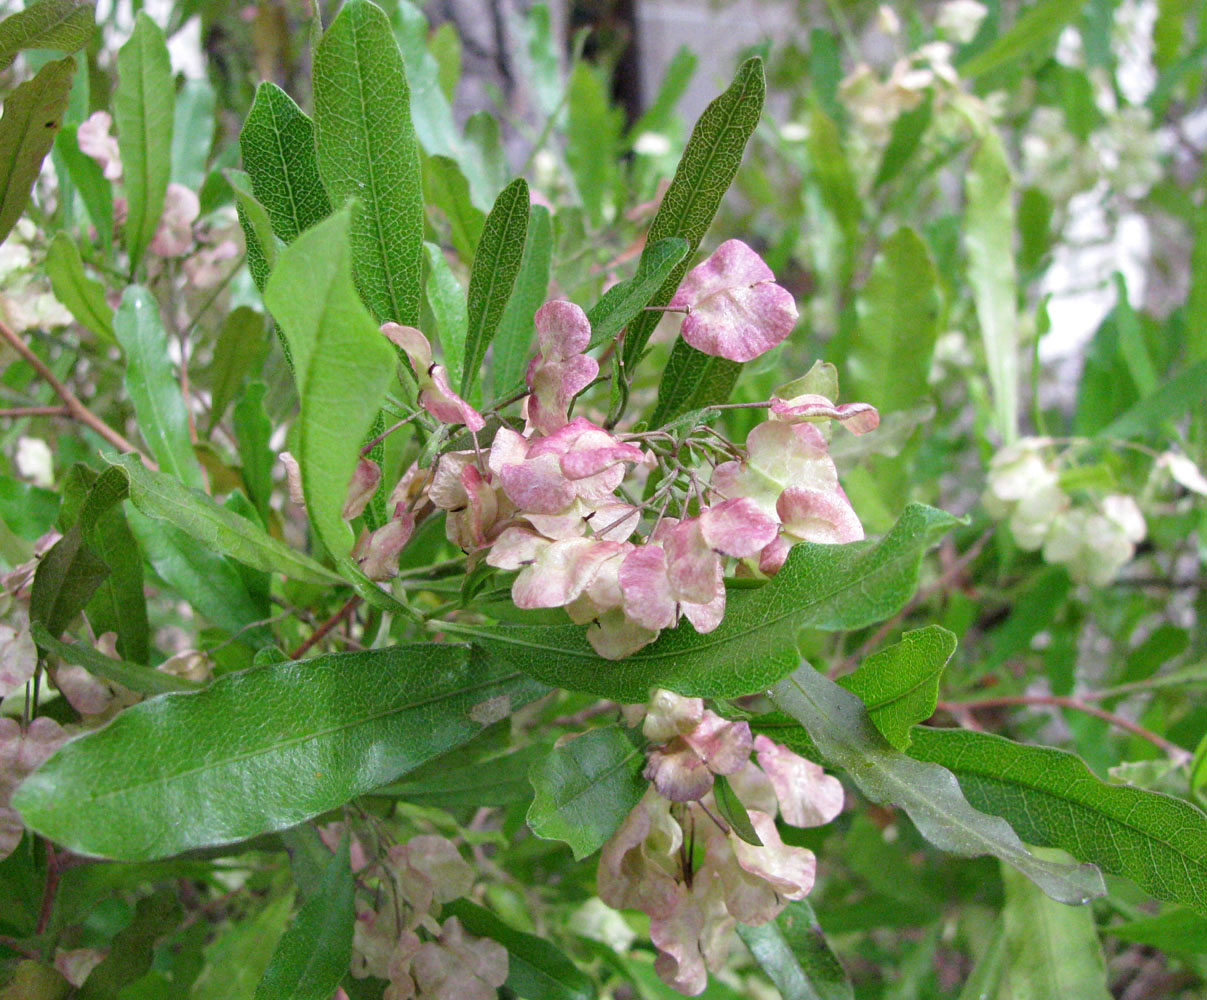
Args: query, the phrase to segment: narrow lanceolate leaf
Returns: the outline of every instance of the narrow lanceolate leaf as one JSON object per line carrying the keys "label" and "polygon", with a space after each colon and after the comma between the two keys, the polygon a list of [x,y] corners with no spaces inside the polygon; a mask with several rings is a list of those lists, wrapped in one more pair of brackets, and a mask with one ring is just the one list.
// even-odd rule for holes
{"label": "narrow lanceolate leaf", "polygon": [[587,314],[592,329],[590,349],[612,341],[634,318],[639,316],[665,282],[671,271],[684,260],[689,251],[688,240],[676,237],[669,237],[645,248],[632,277],[611,287]]}
{"label": "narrow lanceolate leaf", "polygon": [[51,635],[57,637],[86,605],[109,573],[109,567],[96,553],[89,544],[90,535],[100,519],[125,497],[125,488],[120,475],[102,474],[91,486],[72,524],[64,530],[63,535],[37,564],[32,587],[30,605],[30,620],[43,624]]}
{"label": "narrow lanceolate leaf", "polygon": [[42,164],[53,143],[67,105],[75,64],[72,58],[46,63],[33,79],[18,86],[3,102],[3,116],[0,120],[0,242],[6,237],[25,209]]}
{"label": "narrow lanceolate leaf", "polygon": [[1006,899],[1003,915],[1006,953],[1001,984],[995,995],[1013,1000],[1045,1000],[1058,997],[1062,1000],[1110,1000],[1112,994],[1107,986],[1107,970],[1092,909],[1088,907],[1069,907],[1047,898],[1021,875],[1004,868],[1002,874]]}
{"label": "narrow lanceolate leaf", "polygon": [[77,138],[78,125],[70,124],[63,127],[55,138],[54,151],[64,165],[72,184],[78,192],[90,219],[97,232],[97,237],[101,247],[107,252],[112,242],[113,232],[113,195],[111,183],[104,177],[102,169],[96,161],[80,151]]}
{"label": "narrow lanceolate leaf", "polygon": [[136,663],[147,663],[150,654],[149,627],[144,586],[144,560],[117,499],[123,487],[111,474],[104,475],[105,482],[97,485],[102,477],[84,465],[78,464],[71,469],[64,483],[64,502],[60,510],[61,528],[74,523],[88,506],[92,497],[112,506],[100,513],[89,512],[81,527],[85,544],[110,570],[84,608],[94,635],[112,632],[117,635],[117,654]]}
{"label": "narrow lanceolate leaf", "polygon": [[22,786],[12,802],[32,828],[79,853],[130,860],[151,860],[194,848],[227,843],[292,826],[369,791],[469,739],[483,728],[481,706],[488,705],[492,719],[519,708],[547,689],[459,644],[408,644],[386,649],[318,657],[226,675],[201,692],[165,695],[127,709],[107,727],[67,744]]}
{"label": "narrow lanceolate leaf", "polygon": [[1015,743],[999,736],[965,730],[944,730],[916,727],[909,756],[941,765],[955,773],[965,794],[976,808],[1004,817],[1027,842],[1062,849],[1113,874],[1125,876],[1156,897],[1190,906],[1207,915],[1207,815],[1186,801],[1129,785],[1108,784],[1098,779],[1080,758],[1064,750]]}
{"label": "narrow lanceolate leaf", "polygon": [[491,368],[492,383],[496,398],[509,386],[522,384],[528,364],[534,350],[534,315],[546,299],[550,277],[553,239],[550,213],[543,205],[532,205],[528,229],[520,267],[512,294],[504,310],[494,341]]}
{"label": "narrow lanceolate leaf", "polygon": [[283,251],[266,287],[265,300],[281,328],[290,349],[301,406],[297,450],[307,507],[316,532],[337,559],[347,556],[353,544],[353,534],[341,514],[360,448],[377,414],[396,366],[395,354],[359,298],[352,279],[354,255],[349,240],[350,208],[345,208],[310,229]]}
{"label": "narrow lanceolate leaf", "polygon": [[468,317],[465,291],[450,267],[441,248],[433,243],[425,243],[425,251],[428,267],[428,275],[425,288],[428,304],[435,319],[441,351],[449,376],[450,383],[459,383],[468,325]]}
{"label": "narrow lanceolate leaf", "polygon": [[881,413],[907,409],[930,395],[928,379],[938,327],[940,306],[937,273],[926,244],[911,228],[901,228],[885,242],[875,258],[870,277],[856,299],[859,330],[843,373],[844,397],[851,399],[874,399]]}
{"label": "narrow lanceolate leaf", "polygon": [[471,935],[493,939],[507,949],[509,962],[506,986],[512,994],[530,1000],[593,1000],[597,995],[594,982],[575,965],[572,960],[546,939],[515,930],[488,910],[466,899],[460,899],[445,905],[445,912],[456,917]]}
{"label": "narrow lanceolate leaf", "polygon": [[292,242],[298,235],[330,214],[331,204],[319,175],[315,152],[314,125],[289,96],[273,83],[265,82],[258,86],[253,104],[240,134],[240,146],[244,168],[250,179],[255,198],[267,209],[274,234],[286,243]]}
{"label": "narrow lanceolate leaf", "polygon": [[570,847],[577,861],[597,851],[614,832],[642,796],[648,784],[642,777],[644,757],[640,743],[626,730],[618,726],[599,727],[554,748],[531,769],[529,776],[535,796],[527,815],[528,826],[540,838],[565,841]]}
{"label": "narrow lanceolate leaf", "polygon": [[880,540],[837,545],[802,543],[792,549],[784,566],[772,580],[756,590],[730,590],[725,616],[716,630],[701,636],[685,621],[639,652],[618,662],[603,659],[589,646],[582,626],[481,625],[458,622],[441,622],[444,630],[467,637],[506,658],[545,683],[592,693],[626,703],[645,702],[652,687],[663,687],[691,697],[735,697],[764,690],[799,666],[796,634],[803,627],[837,630],[860,628],[892,616],[913,595],[923,553],[957,522],[949,514],[918,504],[909,505],[891,532]]}
{"label": "narrow lanceolate leaf", "polygon": [[[229,169],[223,172],[234,192],[238,219],[244,234],[248,269],[258,289],[262,294],[283,243],[273,230],[268,211],[255,197],[252,191],[251,180],[245,172]],[[287,347],[282,340],[287,360],[291,362]]]}
{"label": "narrow lanceolate leaf", "polygon": [[[651,302],[656,307],[669,302],[688,268],[691,258],[708,229],[741,161],[745,147],[759,120],[765,93],[762,60],[756,57],[748,60],[741,65],[731,86],[708,106],[696,124],[675,174],[648,233],[646,254],[661,240],[676,236],[688,241],[688,253],[670,272]],[[629,325],[624,348],[624,364],[632,372],[662,314],[651,312],[640,316]]]}
{"label": "narrow lanceolate leaf", "polygon": [[968,79],[984,74],[1041,49],[1054,41],[1066,24],[1078,16],[1080,8],[1063,0],[1045,0],[1028,8],[1019,9],[1021,16],[1009,30],[995,39],[993,43],[959,66],[960,75]]}
{"label": "narrow lanceolate leaf", "polygon": [[133,403],[139,429],[160,469],[174,476],[188,486],[199,489],[203,486],[200,468],[193,451],[190,435],[188,411],[171,363],[167,333],[163,325],[157,301],[146,289],[135,285],[127,288],[115,317],[115,333],[126,357],[125,385]]}
{"label": "narrow lanceolate leaf", "polygon": [[980,144],[970,163],[966,183],[967,202],[964,223],[964,243],[968,259],[967,276],[972,289],[985,352],[992,395],[995,428],[1007,444],[1016,438],[1018,417],[1018,341],[1016,273],[1013,250],[1014,216],[1010,168],[1002,142],[995,129],[987,128],[980,136]]}
{"label": "narrow lanceolate leaf", "polygon": [[143,666],[106,656],[91,646],[81,643],[67,643],[54,638],[41,623],[35,622],[32,627],[32,633],[39,647],[56,655],[65,662],[82,666],[96,676],[121,685],[131,690],[148,696],[195,689],[198,685],[182,678]]}
{"label": "narrow lanceolate leaf", "polygon": [[500,193],[487,217],[471,270],[468,294],[468,327],[460,383],[460,395],[467,397],[473,387],[479,384],[481,365],[511,295],[521,264],[528,226],[530,205],[528,185],[523,178],[517,178]]}
{"label": "narrow lanceolate leaf", "polygon": [[425,195],[428,203],[442,214],[449,229],[449,238],[460,259],[467,264],[473,261],[486,219],[485,211],[476,207],[472,200],[469,184],[456,161],[446,156],[433,156],[425,161],[424,178]]}
{"label": "narrow lanceolate leaf", "polygon": [[940,677],[956,648],[956,636],[938,625],[904,633],[900,641],[867,658],[854,673],[839,680],[840,685],[859,696],[877,728],[896,749],[904,750],[909,746],[912,727],[929,718],[935,712]]}
{"label": "narrow lanceolate leaf", "polygon": [[115,935],[103,961],[90,972],[85,983],[75,995],[80,1000],[103,1000],[120,995],[122,988],[137,981],[151,969],[156,942],[173,929],[182,917],[182,911],[175,893],[170,890],[161,890],[138,901],[133,920]]}
{"label": "narrow lanceolate leaf", "polygon": [[683,414],[711,404],[725,402],[729,397],[742,369],[741,363],[700,352],[680,338],[675,343],[661,380],[655,410],[651,418],[651,426],[661,426]]}
{"label": "narrow lanceolate leaf", "polygon": [[350,235],[356,285],[377,322],[393,321],[417,327],[420,318],[423,203],[419,156],[410,116],[409,93],[402,59],[386,14],[368,0],[348,0],[334,20],[314,53],[314,88],[318,170],[331,201],[337,208],[356,198],[358,204]]}
{"label": "narrow lanceolate leaf", "polygon": [[119,52],[117,61],[119,81],[112,101],[128,205],[125,234],[132,269],[136,267],[155,232],[162,214],[170,174],[175,91],[166,41],[163,32],[145,12],[139,12],[133,34]]}
{"label": "narrow lanceolate leaf", "polygon": [[186,79],[179,92],[174,114],[171,180],[198,192],[204,184],[215,131],[215,113],[216,95],[213,85],[205,78]]}
{"label": "narrow lanceolate leaf", "polygon": [[269,535],[254,522],[220,505],[203,492],[189,489],[170,476],[147,470],[135,456],[127,455],[112,460],[128,479],[129,498],[136,508],[149,517],[168,522],[210,550],[231,557],[246,565],[265,572],[279,572],[299,581],[327,585],[342,582],[342,578],[302,553],[296,551]]}
{"label": "narrow lanceolate leaf", "polygon": [[1023,873],[1054,899],[1079,905],[1106,893],[1100,873],[1091,865],[1074,866],[1041,860],[1030,853],[1006,820],[977,811],[964,796],[955,777],[943,767],[918,761],[894,749],[876,729],[859,699],[806,664],[771,688],[774,701],[799,722],[829,764],[843,769],[872,803],[892,804],[908,813],[921,834],[941,849],[960,856],[993,855]]}
{"label": "narrow lanceolate leaf", "polygon": [[270,644],[273,636],[266,626],[253,624],[269,616],[266,609],[253,597],[236,565],[206,547],[174,526],[144,515],[134,506],[128,512],[129,523],[142,551],[158,577],[181,598],[189,603],[198,614],[229,633],[235,634],[254,647]]}
{"label": "narrow lanceolate leaf", "polygon": [[262,522],[266,524],[271,510],[272,468],[275,458],[269,446],[273,428],[264,406],[264,400],[267,390],[264,382],[254,381],[236,402],[232,415],[232,422],[241,462],[241,473],[246,493],[260,514]]}
{"label": "narrow lanceolate leaf", "polygon": [[223,419],[227,408],[241,390],[246,380],[257,373],[268,347],[264,315],[248,306],[240,306],[226,316],[214,350],[214,358],[210,373],[211,406],[208,427],[210,431]]}
{"label": "narrow lanceolate leaf", "polygon": [[72,314],[76,321],[107,343],[117,344],[113,328],[113,311],[106,300],[103,285],[87,277],[78,248],[66,231],[60,230],[51,241],[44,265],[55,296]]}
{"label": "narrow lanceolate leaf", "polygon": [[345,838],[327,864],[318,890],[302,907],[292,925],[282,937],[256,990],[255,1000],[328,1000],[348,971],[355,921],[354,894],[355,884],[350,865],[349,841]]}
{"label": "narrow lanceolate leaf", "polygon": [[24,9],[14,13],[0,21],[0,70],[7,68],[20,50],[33,48],[55,50],[68,54],[74,53],[88,42],[94,29],[93,4],[87,0],[37,0]]}
{"label": "narrow lanceolate leaf", "polygon": [[853,987],[837,958],[830,948],[807,900],[791,901],[773,921],[758,927],[738,926],[737,931],[754,958],[779,990],[783,1000],[854,1000]]}

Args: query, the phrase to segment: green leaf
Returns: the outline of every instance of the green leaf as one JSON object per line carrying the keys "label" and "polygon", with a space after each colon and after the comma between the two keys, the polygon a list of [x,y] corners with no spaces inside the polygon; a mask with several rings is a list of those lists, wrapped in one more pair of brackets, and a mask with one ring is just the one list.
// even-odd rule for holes
{"label": "green leaf", "polygon": [[[143,557],[120,506],[114,501],[113,506],[88,518],[81,527],[86,545],[110,570],[84,608],[94,635],[116,632],[118,655],[141,664],[147,663],[150,655],[149,627],[144,586]],[[105,502],[122,491],[120,484],[109,475],[102,487],[96,488],[98,475],[81,464],[73,467],[64,485],[63,518],[77,519],[79,511],[69,511],[70,492],[78,491],[82,504],[86,506],[91,490],[96,489]]]}
{"label": "green leaf", "polygon": [[319,174],[315,148],[315,129],[313,123],[286,93],[270,82],[263,82],[257,89],[253,104],[240,134],[239,142],[244,166],[255,198],[267,210],[272,230],[287,245],[302,232],[331,214],[331,204]]}
{"label": "green leaf", "polygon": [[379,788],[375,794],[393,796],[410,803],[448,810],[502,806],[532,802],[532,788],[528,777],[530,768],[547,753],[547,747],[541,744],[533,744],[516,751],[484,759],[482,751],[472,755],[468,749],[480,741],[476,740],[466,747],[441,756],[410,773],[402,780]]}
{"label": "green leaf", "polygon": [[568,83],[565,157],[577,190],[578,198],[593,226],[603,225],[613,205],[617,180],[617,162],[623,119],[623,110],[612,106],[607,85],[600,69],[585,61],[578,61],[572,69]]}
{"label": "green leaf", "polygon": [[355,922],[354,893],[356,884],[351,871],[349,842],[346,836],[328,863],[317,891],[302,907],[292,925],[282,937],[256,990],[255,1000],[329,1000],[348,971]]}
{"label": "green leaf", "polygon": [[664,632],[656,642],[624,660],[612,661],[599,657],[589,645],[582,626],[480,625],[461,622],[441,622],[444,631],[467,637],[506,658],[544,683],[588,692],[626,703],[645,702],[652,687],[663,687],[691,697],[735,697],[764,690],[798,666],[797,632],[806,627],[834,630],[858,629],[894,615],[914,592],[923,553],[957,522],[950,514],[912,503],[884,539],[839,545],[802,543],[794,547],[781,571],[761,588],[730,590],[726,615],[716,630],[701,636],[685,623]]}
{"label": "green leaf", "polygon": [[118,995],[120,989],[144,975],[152,966],[153,952],[156,941],[178,923],[183,914],[174,892],[163,890],[139,900],[132,922],[115,936],[103,961],[90,972],[84,984],[75,995],[80,1000],[107,1000]]}
{"label": "green leaf", "polygon": [[642,777],[644,757],[639,741],[627,730],[619,726],[597,727],[552,749],[532,767],[529,776],[535,796],[527,815],[528,826],[540,838],[564,841],[570,846],[576,861],[588,856],[602,846],[641,798],[649,784]]}
{"label": "green leaf", "polygon": [[211,404],[209,420],[209,433],[223,419],[227,408],[241,390],[246,379],[255,375],[268,349],[264,315],[247,306],[239,306],[225,318],[214,349],[214,360],[210,372]]}
{"label": "green leaf", "polygon": [[431,243],[425,243],[425,251],[428,264],[428,277],[426,285],[426,296],[436,322],[443,359],[448,372],[450,384],[459,383],[468,326],[468,315],[465,291],[451,269],[440,247]]}
{"label": "green leaf", "polygon": [[[649,230],[644,257],[663,239],[677,237],[688,241],[688,253],[672,270],[652,299],[651,305],[662,306],[669,302],[688,268],[691,259],[708,229],[740,164],[746,144],[760,118],[765,91],[762,61],[757,57],[745,61],[740,67],[731,86],[708,106],[696,124],[675,174]],[[628,326],[623,355],[625,367],[631,372],[640,358],[661,313],[642,313]]]}
{"label": "green leaf", "polygon": [[246,492],[260,514],[262,522],[267,524],[271,506],[273,454],[269,446],[273,427],[264,407],[264,400],[267,390],[263,382],[257,381],[251,384],[239,398],[234,407],[232,421],[241,463],[241,474]]}
{"label": "green leaf", "polygon": [[1081,904],[1106,893],[1099,871],[1091,865],[1073,866],[1041,860],[1030,853],[1006,820],[977,811],[965,798],[954,776],[945,768],[913,759],[894,749],[876,729],[859,699],[805,664],[771,689],[774,701],[799,722],[827,762],[843,769],[871,802],[896,805],[910,816],[920,833],[939,848],[960,856],[994,855],[1035,881],[1047,894],[1060,901]]}
{"label": "green leaf", "polygon": [[[246,253],[249,271],[259,291],[263,292],[283,244],[279,237],[274,233],[268,211],[253,196],[250,179],[246,173],[227,168],[224,174],[234,193],[238,218],[245,237]],[[288,363],[292,364],[287,345],[282,341]]]}
{"label": "green leaf", "polygon": [[1082,6],[1063,0],[1045,0],[1029,8],[1021,8],[1021,15],[1011,29],[996,38],[989,46],[958,66],[960,76],[969,80],[995,70],[1046,46],[1054,41],[1064,27],[1079,15]]}
{"label": "green leaf", "polygon": [[1001,137],[989,126],[980,135],[980,143],[969,164],[966,182],[966,206],[964,218],[964,244],[967,255],[967,279],[971,286],[987,362],[994,409],[994,424],[1003,441],[1010,444],[1018,435],[1019,340],[1016,299],[1017,292],[1013,245],[1014,221],[1011,172]]}
{"label": "green leaf", "polygon": [[20,85],[5,98],[0,126],[0,241],[4,240],[24,211],[43,162],[53,143],[67,106],[75,65],[73,58],[49,62],[30,80]]}
{"label": "green leaf", "polygon": [[355,198],[359,204],[350,229],[351,253],[357,288],[377,322],[393,321],[417,327],[420,319],[423,224],[423,198],[419,156],[411,121],[409,91],[402,59],[387,16],[369,0],[348,0],[336,16],[314,53],[314,91],[318,170],[333,205],[338,208]]}
{"label": "green leaf", "polygon": [[72,314],[75,319],[105,342],[111,344],[117,343],[113,328],[113,311],[106,301],[104,286],[86,276],[78,248],[67,232],[61,230],[55,235],[46,251],[45,268],[55,296]]}
{"label": "green leaf", "polygon": [[515,930],[488,910],[466,899],[459,899],[444,905],[445,912],[457,917],[468,932],[476,936],[489,938],[504,946],[508,952],[509,964],[506,988],[526,1000],[594,1000],[597,994],[594,983],[569,958],[546,939]]}
{"label": "green leaf", "polygon": [[651,426],[659,427],[684,414],[711,404],[727,401],[742,370],[742,364],[725,358],[705,354],[692,347],[680,338],[675,343],[661,378],[656,406],[650,421]]}
{"label": "green leaf", "polygon": [[72,184],[78,192],[97,234],[101,246],[107,252],[112,242],[114,223],[112,184],[103,176],[103,171],[97,162],[79,150],[77,138],[78,125],[70,124],[64,126],[55,138],[54,151],[62,160]]}
{"label": "green leaf", "polygon": [[468,183],[457,162],[446,156],[431,156],[425,162],[424,187],[428,202],[443,214],[449,226],[451,241],[460,259],[465,263],[473,262],[487,215],[473,204]]}
{"label": "green leaf", "polygon": [[915,727],[910,756],[940,764],[954,773],[972,805],[1005,818],[1028,843],[1058,847],[1113,874],[1126,876],[1157,898],[1186,904],[1207,915],[1207,815],[1186,801],[1128,785],[1102,783],[1078,757],[1061,749],[1017,744],[999,736],[965,730],[945,730]]}
{"label": "green leaf", "polygon": [[938,275],[925,242],[911,229],[902,227],[883,244],[874,261],[869,279],[856,298],[859,329],[843,372],[844,395],[853,399],[871,399],[882,412],[908,409],[931,395],[929,376],[940,316]]}
{"label": "green leaf", "polygon": [[895,121],[873,184],[873,188],[880,188],[897,177],[920,146],[922,137],[932,120],[933,99],[929,91],[923,102],[916,107],[902,112]]}
{"label": "green leaf", "polygon": [[71,54],[84,46],[91,38],[95,26],[93,4],[85,0],[37,0],[0,21],[0,70],[7,68],[22,49],[49,49]]}
{"label": "green leaf", "polygon": [[534,314],[546,300],[550,278],[553,242],[551,216],[544,206],[532,205],[522,259],[514,288],[501,317],[493,345],[491,369],[492,385],[497,399],[510,386],[522,385],[534,347]]}
{"label": "green leaf", "polygon": [[1005,957],[1002,983],[997,996],[1011,1000],[1110,1000],[1112,994],[1107,987],[1107,971],[1091,907],[1065,906],[1046,897],[1022,875],[1004,868],[1002,874],[1006,898],[1003,914],[1005,943]]}
{"label": "green leaf", "polygon": [[207,78],[185,79],[177,96],[173,127],[171,180],[194,191],[199,191],[204,183],[215,130],[215,90]]}
{"label": "green leaf", "polygon": [[956,635],[941,627],[934,625],[904,633],[900,641],[867,658],[855,672],[841,679],[838,683],[861,698],[875,726],[896,749],[904,750],[909,746],[911,726],[930,718],[936,708],[940,678],[956,647]]}
{"label": "green leaf", "polygon": [[158,576],[181,597],[190,603],[196,612],[229,633],[237,633],[254,646],[271,644],[271,632],[262,626],[252,625],[267,616],[249,592],[236,566],[202,545],[172,525],[150,518],[134,508],[128,511],[129,524],[143,552]]}
{"label": "green leaf", "polygon": [[829,946],[810,906],[805,899],[788,903],[775,920],[758,927],[738,926],[737,931],[754,958],[779,990],[783,1000],[854,1000],[853,987],[841,965]]}
{"label": "green leaf", "polygon": [[713,787],[714,798],[721,818],[727,822],[736,836],[747,843],[760,848],[763,844],[753,825],[745,806],[737,796],[727,779],[724,775],[715,775]]}
{"label": "green leaf", "polygon": [[590,348],[595,348],[613,340],[623,328],[637,317],[667,280],[669,273],[689,255],[689,242],[673,236],[645,248],[633,276],[609,289],[587,314],[592,330]]}
{"label": "green leaf", "polygon": [[[284,933],[293,905],[293,893],[288,891],[278,895],[252,915],[237,921],[229,921],[204,947],[204,964],[189,993],[189,1000],[253,1000],[256,987],[271,961],[274,950]],[[162,996],[164,991],[161,987],[157,996]]]}
{"label": "green leaf", "polygon": [[468,328],[459,390],[460,396],[468,398],[472,389],[479,384],[483,359],[496,332],[520,270],[527,233],[530,205],[528,184],[523,178],[517,178],[500,193],[487,217],[471,270],[468,293]]}
{"label": "green leaf", "polygon": [[74,521],[38,563],[33,580],[29,613],[31,622],[42,622],[50,634],[57,637],[86,605],[109,573],[109,568],[87,543],[100,518],[125,497],[125,490],[120,475],[101,474],[90,488]]}
{"label": "green leaf", "polygon": [[1172,907],[1155,916],[1143,918],[1122,924],[1116,924],[1103,929],[1106,933],[1129,942],[1151,946],[1164,951],[1187,956],[1207,953],[1207,919],[1187,907]]}
{"label": "green leaf", "polygon": [[282,252],[265,290],[265,300],[284,333],[290,349],[302,409],[297,427],[298,456],[309,515],[316,532],[337,560],[345,558],[353,546],[353,536],[341,513],[358,457],[359,446],[371,428],[397,364],[393,351],[358,297],[351,277],[355,257],[350,244],[350,209],[346,207],[310,229]]}
{"label": "green leaf", "polygon": [[159,223],[170,178],[175,89],[164,33],[144,10],[137,14],[134,32],[117,54],[118,81],[112,100],[128,208],[125,229],[125,238],[133,272],[152,239]]}
{"label": "green leaf", "polygon": [[1207,398],[1207,358],[1191,365],[1163,384],[1155,393],[1140,400],[1096,433],[1095,437],[1103,439],[1120,439],[1150,434],[1159,429],[1162,424],[1202,405]]}
{"label": "green leaf", "polygon": [[171,364],[167,333],[163,325],[158,303],[144,287],[133,285],[126,289],[115,317],[115,334],[126,356],[125,384],[132,400],[140,431],[160,469],[174,476],[186,485],[198,489],[204,487],[201,471],[194,453],[190,436],[188,411]]}
{"label": "green leaf", "polygon": [[279,572],[302,582],[331,585],[344,582],[340,576],[274,538],[252,521],[221,506],[203,492],[189,489],[170,476],[150,471],[134,456],[127,455],[110,460],[127,476],[130,500],[144,515],[169,523],[198,542],[207,550],[231,557],[246,565],[265,572]]}
{"label": "green leaf", "polygon": [[30,826],[78,853],[131,860],[151,860],[199,847],[230,843],[294,825],[361,795],[473,737],[483,726],[474,719],[513,711],[547,691],[504,664],[493,663],[461,644],[407,644],[388,649],[322,656],[225,675],[203,691],[162,696],[128,708],[106,727],[68,743],[23,785],[12,801]]}
{"label": "green leaf", "polygon": [[149,696],[173,692],[192,690],[199,686],[192,682],[176,676],[123,660],[111,658],[84,644],[63,642],[53,637],[41,622],[34,622],[31,629],[38,646],[54,654],[66,662],[81,666],[96,676],[121,685],[133,691]]}

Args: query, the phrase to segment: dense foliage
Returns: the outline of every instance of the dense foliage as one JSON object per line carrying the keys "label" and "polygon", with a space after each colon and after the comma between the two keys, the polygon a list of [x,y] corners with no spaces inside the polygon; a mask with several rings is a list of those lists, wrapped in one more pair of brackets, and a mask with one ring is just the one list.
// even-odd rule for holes
{"label": "dense foliage", "polygon": [[[613,47],[562,46],[542,5],[513,24],[530,104],[455,117],[463,41],[408,1],[347,0],[320,23],[274,7],[177,2],[165,22],[72,0],[38,0],[0,22],[0,444],[0,998],[608,998],[1200,997],[1207,993],[1207,724],[1203,582],[1207,557],[1207,190],[1203,168],[1207,13],[1178,0],[851,6],[748,52],[694,125],[677,111],[699,60],[685,47],[636,121],[610,100]],[[184,79],[168,51],[200,24],[207,75]]]}

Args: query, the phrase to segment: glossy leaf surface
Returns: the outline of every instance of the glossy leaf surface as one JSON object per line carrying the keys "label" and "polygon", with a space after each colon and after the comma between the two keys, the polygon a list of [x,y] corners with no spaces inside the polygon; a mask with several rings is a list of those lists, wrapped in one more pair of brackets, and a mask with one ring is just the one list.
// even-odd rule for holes
{"label": "glossy leaf surface", "polygon": [[831,950],[808,901],[791,901],[773,921],[758,927],[738,926],[738,934],[759,965],[780,991],[783,1000],[854,1000],[853,987],[837,958]]}
{"label": "glossy leaf surface", "polygon": [[13,802],[30,826],[79,853],[130,860],[148,860],[203,846],[229,843],[296,824],[369,791],[470,738],[483,727],[473,719],[479,705],[501,699],[507,711],[515,710],[547,690],[504,664],[492,662],[461,644],[409,644],[387,649],[316,657],[226,675],[201,692],[161,696],[124,711],[107,727],[70,742],[22,785]]}

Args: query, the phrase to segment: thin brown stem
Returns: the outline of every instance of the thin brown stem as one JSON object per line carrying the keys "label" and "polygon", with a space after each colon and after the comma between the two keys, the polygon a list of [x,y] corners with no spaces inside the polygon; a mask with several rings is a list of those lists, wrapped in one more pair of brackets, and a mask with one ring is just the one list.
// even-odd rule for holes
{"label": "thin brown stem", "polygon": [[291,659],[296,660],[300,658],[311,648],[325,637],[356,609],[362,600],[359,595],[353,595],[337,612],[319,626],[312,635],[300,644],[290,655]]}
{"label": "thin brown stem", "polygon": [[71,417],[83,423],[120,451],[137,453],[149,467],[155,468],[154,463],[138,448],[117,431],[107,425],[86,406],[6,324],[0,322],[0,336],[11,345],[52,388],[63,402]]}
{"label": "thin brown stem", "polygon": [[53,909],[61,872],[59,861],[59,857],[55,852],[53,844],[47,839],[46,843],[46,862],[47,868],[42,899],[35,933],[39,935],[45,932],[49,924]]}
{"label": "thin brown stem", "polygon": [[953,714],[997,707],[1026,706],[1055,707],[1071,709],[1100,719],[1154,745],[1181,763],[1191,759],[1189,752],[1175,743],[1123,717],[1074,697],[1051,695],[1019,695],[1015,696],[999,696],[975,700],[954,702],[940,701],[937,707]]}
{"label": "thin brown stem", "polygon": [[7,418],[14,419],[27,417],[50,416],[72,417],[72,413],[67,406],[29,406],[23,407],[0,408],[0,418]]}

